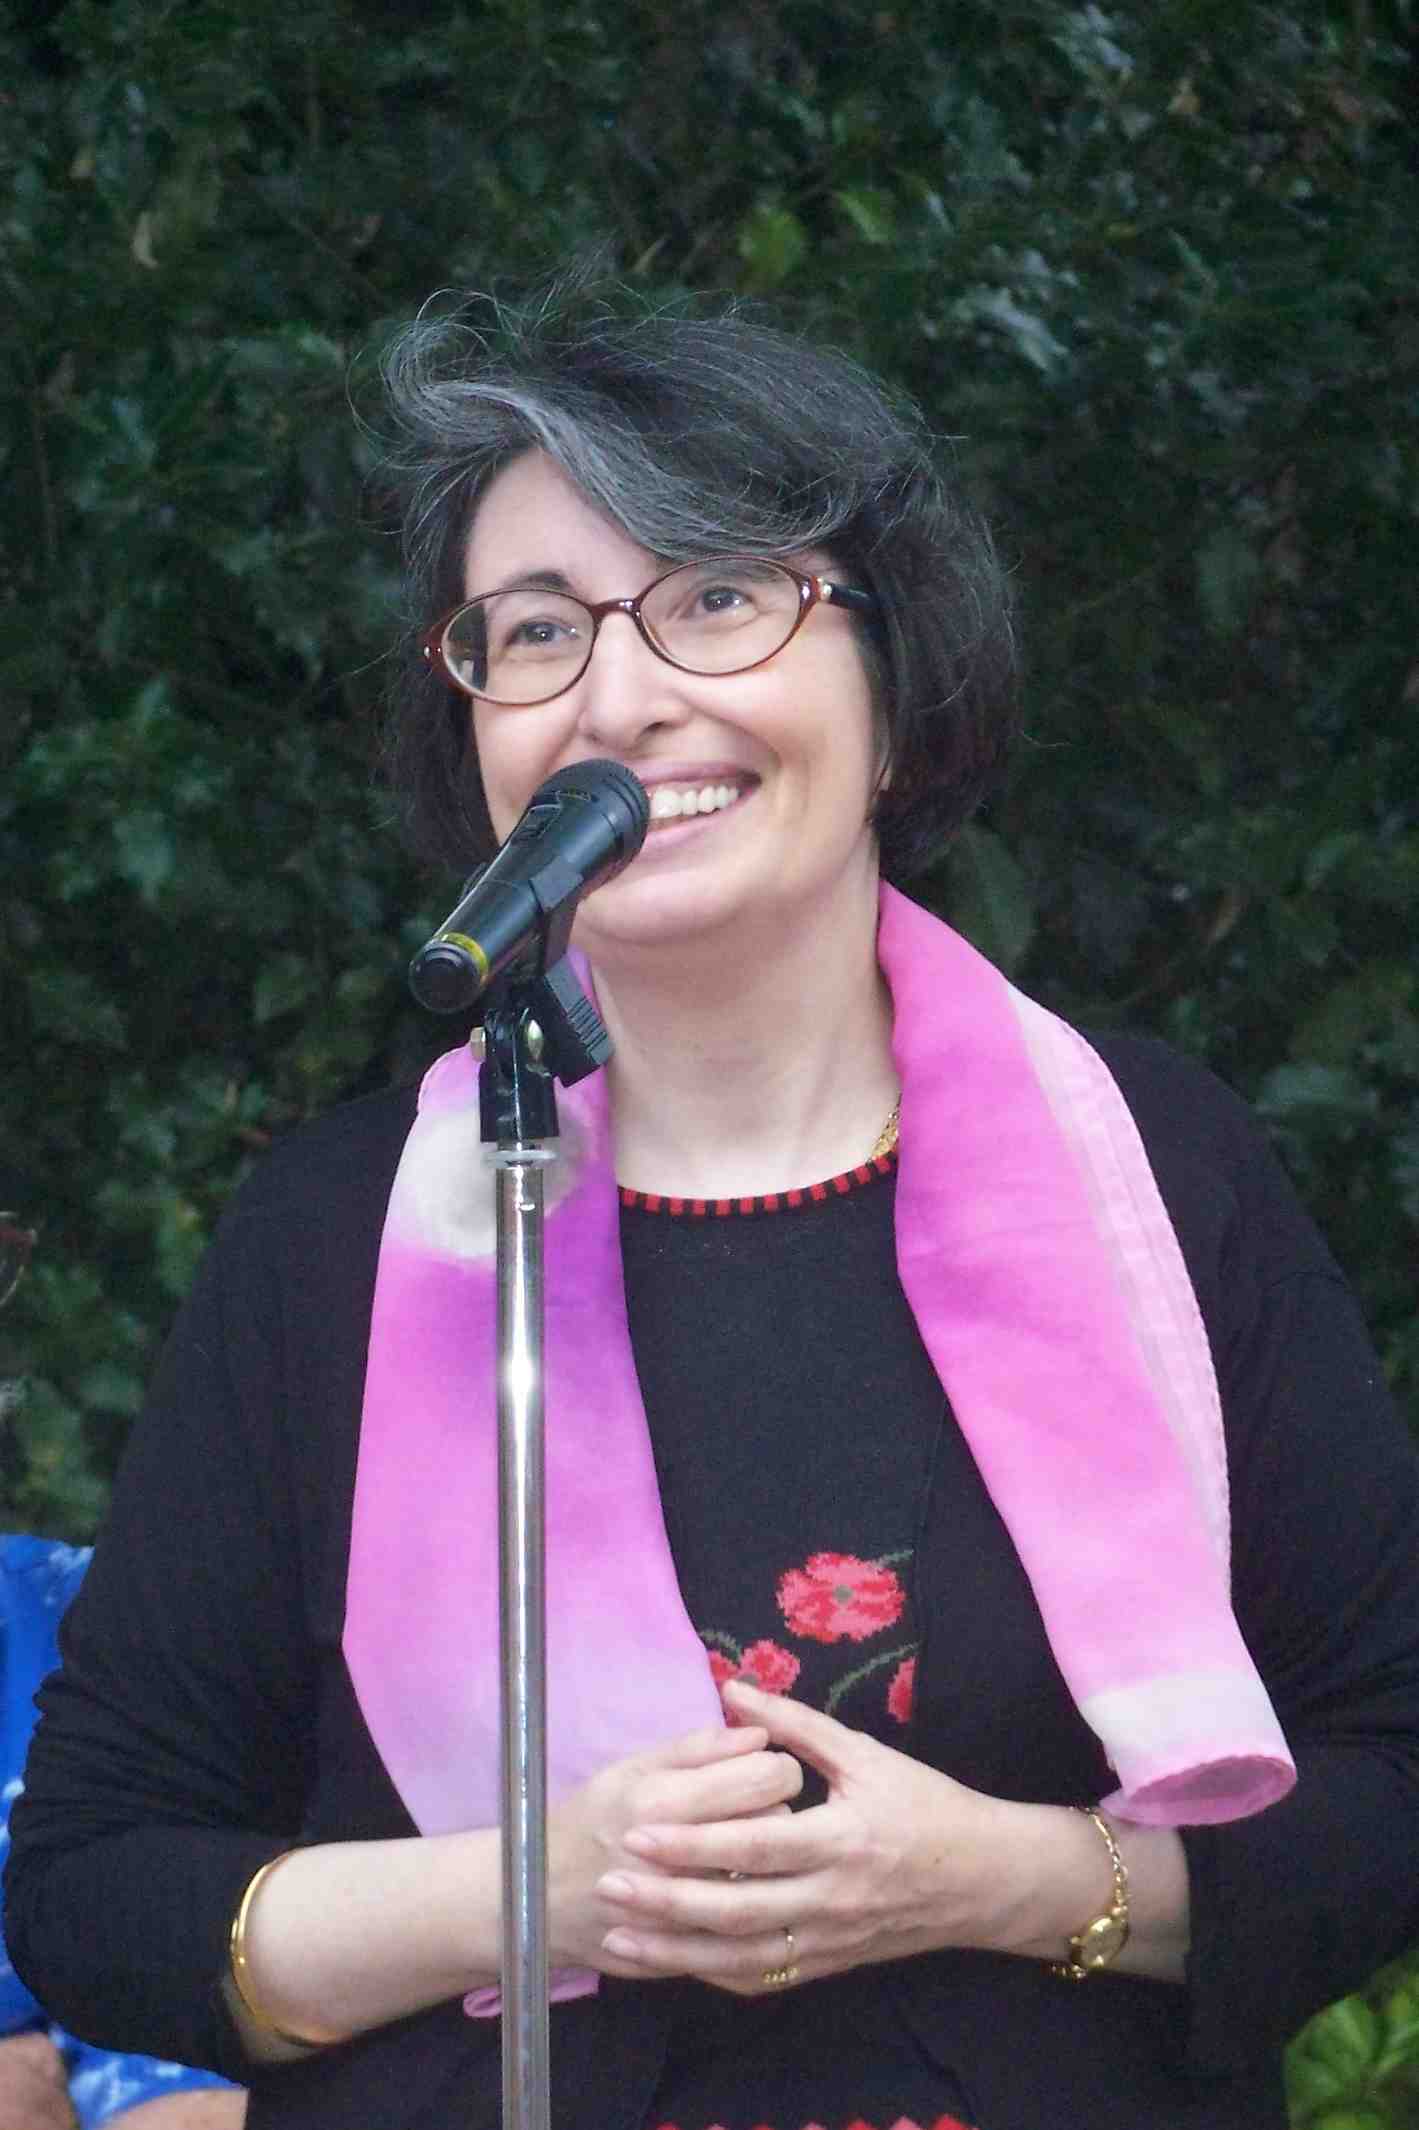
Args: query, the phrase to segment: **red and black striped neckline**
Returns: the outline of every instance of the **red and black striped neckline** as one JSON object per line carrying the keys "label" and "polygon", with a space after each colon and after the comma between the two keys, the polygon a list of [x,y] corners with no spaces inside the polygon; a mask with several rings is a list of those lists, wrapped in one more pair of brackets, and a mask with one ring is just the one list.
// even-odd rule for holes
{"label": "red and black striped neckline", "polygon": [[791,1211],[843,1197],[895,1171],[898,1153],[894,1149],[838,1175],[806,1187],[755,1196],[705,1199],[639,1191],[625,1186],[618,1187],[620,1204],[624,1209],[679,1218],[704,1219],[749,1217]]}

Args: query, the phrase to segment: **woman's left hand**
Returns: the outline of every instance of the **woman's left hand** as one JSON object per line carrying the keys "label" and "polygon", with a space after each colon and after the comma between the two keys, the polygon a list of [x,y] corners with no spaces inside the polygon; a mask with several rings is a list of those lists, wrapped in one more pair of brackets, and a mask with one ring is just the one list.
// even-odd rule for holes
{"label": "woman's left hand", "polygon": [[945,1946],[1002,1944],[1008,1936],[1001,1867],[1010,1845],[1002,1818],[1017,1808],[995,1800],[800,1703],[733,1683],[724,1690],[730,1716],[764,1727],[771,1742],[817,1770],[827,1783],[827,1801],[801,1812],[700,1825],[644,1826],[627,1833],[622,1845],[653,1868],[644,1875],[615,1870],[596,1889],[623,1917],[603,1941],[606,1951],[650,1976],[689,1975],[745,1995]]}

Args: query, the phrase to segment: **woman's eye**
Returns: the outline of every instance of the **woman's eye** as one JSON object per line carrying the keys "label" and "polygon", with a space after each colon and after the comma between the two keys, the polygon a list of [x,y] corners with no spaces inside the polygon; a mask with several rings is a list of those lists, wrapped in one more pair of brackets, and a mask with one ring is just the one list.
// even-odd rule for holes
{"label": "woman's eye", "polygon": [[714,582],[698,588],[688,610],[690,619],[717,622],[751,619],[759,610],[760,602],[753,587],[741,583],[727,582]]}
{"label": "woman's eye", "polygon": [[541,652],[563,648],[573,637],[574,633],[571,623],[555,618],[546,617],[525,619],[510,626],[501,639],[501,649],[505,652],[527,651]]}

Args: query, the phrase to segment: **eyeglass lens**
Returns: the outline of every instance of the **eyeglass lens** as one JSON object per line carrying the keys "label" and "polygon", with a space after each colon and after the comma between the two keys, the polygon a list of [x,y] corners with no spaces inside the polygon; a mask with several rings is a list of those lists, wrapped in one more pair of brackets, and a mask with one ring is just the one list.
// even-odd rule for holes
{"label": "eyeglass lens", "polygon": [[[799,577],[779,565],[754,558],[724,558],[686,565],[659,579],[641,598],[640,615],[646,634],[671,662],[696,674],[730,673],[758,664],[778,651],[794,633],[803,607]],[[578,678],[590,658],[595,624],[588,608],[570,595],[533,589],[512,589],[477,598],[454,615],[443,638],[444,658],[465,687],[491,700],[509,703],[534,702],[558,692]]]}

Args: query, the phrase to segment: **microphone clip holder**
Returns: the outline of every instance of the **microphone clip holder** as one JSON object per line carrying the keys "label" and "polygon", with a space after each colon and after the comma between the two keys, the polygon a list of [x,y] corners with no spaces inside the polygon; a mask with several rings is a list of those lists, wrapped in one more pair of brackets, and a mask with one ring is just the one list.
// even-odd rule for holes
{"label": "microphone clip holder", "polygon": [[564,957],[542,972],[523,970],[502,978],[488,995],[481,1021],[485,1059],[480,1077],[480,1133],[485,1143],[505,1148],[537,1142],[558,1135],[555,1081],[571,1087],[607,1062],[612,1050],[609,1034],[568,960]]}

